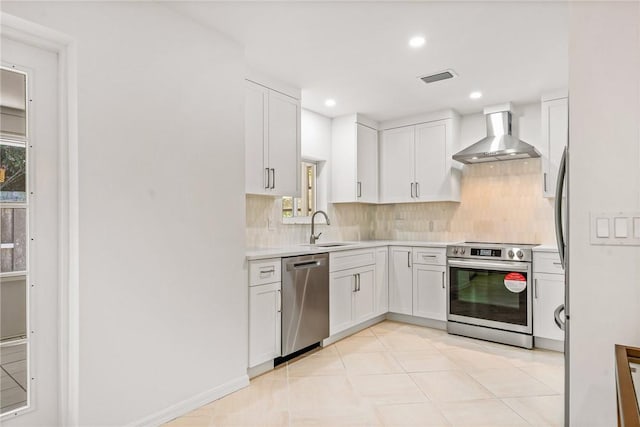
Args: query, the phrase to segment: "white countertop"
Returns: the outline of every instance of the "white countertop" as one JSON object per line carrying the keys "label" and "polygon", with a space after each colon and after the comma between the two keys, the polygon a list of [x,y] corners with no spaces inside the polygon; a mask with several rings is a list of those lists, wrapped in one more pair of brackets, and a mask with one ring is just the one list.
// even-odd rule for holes
{"label": "white countertop", "polygon": [[[252,260],[302,255],[359,249],[387,246],[401,246],[426,247],[447,248],[445,247],[459,242],[439,242],[417,241],[398,241],[376,240],[374,241],[340,242],[338,243],[349,243],[349,245],[329,247],[322,247],[312,246],[308,244],[301,244],[272,248],[262,248],[248,249],[246,253],[247,260]],[[318,242],[321,244],[331,243],[333,242]]]}
{"label": "white countertop", "polygon": [[558,253],[558,250],[557,245],[540,245],[535,247],[531,250],[534,252],[545,252]]}

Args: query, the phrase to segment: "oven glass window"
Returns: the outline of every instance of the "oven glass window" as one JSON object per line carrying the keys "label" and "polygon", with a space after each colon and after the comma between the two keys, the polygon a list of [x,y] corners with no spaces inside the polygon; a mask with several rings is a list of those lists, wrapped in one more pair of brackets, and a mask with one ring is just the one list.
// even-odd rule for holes
{"label": "oven glass window", "polygon": [[[527,326],[527,290],[525,286],[519,293],[517,287],[511,286],[511,291],[505,284],[505,278],[512,272],[471,268],[450,267],[450,314],[507,323],[511,324]],[[524,284],[528,283],[527,272],[515,273],[520,279],[524,279]]]}

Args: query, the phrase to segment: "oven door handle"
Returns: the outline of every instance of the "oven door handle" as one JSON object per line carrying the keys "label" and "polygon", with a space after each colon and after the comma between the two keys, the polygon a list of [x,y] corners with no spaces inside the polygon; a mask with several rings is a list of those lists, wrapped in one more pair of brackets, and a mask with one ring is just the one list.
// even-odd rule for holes
{"label": "oven door handle", "polygon": [[528,272],[531,264],[525,263],[504,261],[506,262],[478,262],[458,260],[448,259],[448,265],[450,266],[457,267],[472,268],[494,270],[504,270],[524,272]]}

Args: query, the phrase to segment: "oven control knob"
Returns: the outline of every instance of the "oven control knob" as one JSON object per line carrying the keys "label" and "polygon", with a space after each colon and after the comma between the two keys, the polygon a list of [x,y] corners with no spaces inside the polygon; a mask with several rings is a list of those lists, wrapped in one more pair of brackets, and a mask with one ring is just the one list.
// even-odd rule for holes
{"label": "oven control knob", "polygon": [[516,254],[518,258],[523,258],[523,254],[524,255],[522,251],[520,250],[518,250]]}
{"label": "oven control knob", "polygon": [[514,253],[513,250],[509,250],[508,254],[509,258],[513,258],[514,257]]}
{"label": "oven control knob", "polygon": [[461,248],[460,252],[463,256],[464,255],[466,251],[465,248]]}
{"label": "oven control knob", "polygon": [[455,254],[453,255],[458,254],[458,248],[453,248],[453,252]]}

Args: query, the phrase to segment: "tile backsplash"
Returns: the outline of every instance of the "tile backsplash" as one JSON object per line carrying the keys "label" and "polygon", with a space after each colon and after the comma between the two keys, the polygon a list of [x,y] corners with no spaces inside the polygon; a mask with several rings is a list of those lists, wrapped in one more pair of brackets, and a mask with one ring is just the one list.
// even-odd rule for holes
{"label": "tile backsplash", "polygon": [[[469,165],[463,167],[460,203],[446,202],[396,204],[385,205],[345,204],[330,204],[328,210],[331,226],[320,225],[317,230],[323,232],[322,240],[367,240],[371,239],[421,241],[455,241],[459,240],[478,241],[552,244],[555,240],[553,214],[553,200],[542,197],[542,180],[540,158]],[[271,247],[308,242],[310,226],[306,224],[281,224],[281,198],[247,195],[247,226],[246,231],[247,247]],[[273,224],[270,231],[268,224],[270,218]]]}

